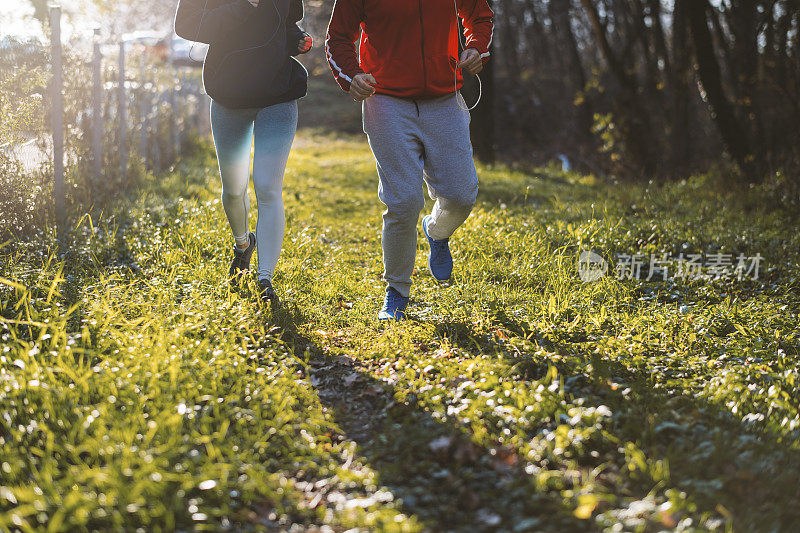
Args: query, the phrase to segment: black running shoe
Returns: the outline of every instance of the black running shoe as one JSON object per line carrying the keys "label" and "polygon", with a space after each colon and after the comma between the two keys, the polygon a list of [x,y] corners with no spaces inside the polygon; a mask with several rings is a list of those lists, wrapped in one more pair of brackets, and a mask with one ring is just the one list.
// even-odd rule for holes
{"label": "black running shoe", "polygon": [[258,281],[259,285],[259,295],[261,300],[265,307],[276,305],[279,303],[278,297],[272,285],[270,280],[266,279],[262,279]]}
{"label": "black running shoe", "polygon": [[256,237],[254,233],[250,231],[249,236],[249,247],[243,250],[234,245],[234,256],[229,271],[230,283],[235,286],[244,272],[249,271],[251,258],[256,247]]}

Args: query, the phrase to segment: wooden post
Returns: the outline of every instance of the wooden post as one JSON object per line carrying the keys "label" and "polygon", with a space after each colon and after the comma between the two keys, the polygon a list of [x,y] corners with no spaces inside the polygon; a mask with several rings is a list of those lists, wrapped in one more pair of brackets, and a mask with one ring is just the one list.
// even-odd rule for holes
{"label": "wooden post", "polygon": [[51,125],[53,144],[53,167],[54,175],[53,190],[56,221],[59,228],[64,221],[64,151],[63,96],[63,72],[60,22],[61,18],[61,6],[52,4],[49,11],[50,19],[52,69],[51,92],[52,105],[51,110]]}
{"label": "wooden post", "polygon": [[102,107],[103,92],[102,73],[102,58],[100,38],[100,28],[94,29],[93,56],[93,62],[92,69],[93,73],[92,104],[92,136],[93,158],[93,165],[95,184],[100,184],[102,176],[102,155],[103,133],[104,129]]}
{"label": "wooden post", "polygon": [[127,174],[128,159],[127,146],[127,138],[126,94],[125,87],[125,47],[124,42],[120,42],[119,49],[118,84],[118,112],[119,126],[118,148],[120,151],[120,166],[121,180],[126,180]]}

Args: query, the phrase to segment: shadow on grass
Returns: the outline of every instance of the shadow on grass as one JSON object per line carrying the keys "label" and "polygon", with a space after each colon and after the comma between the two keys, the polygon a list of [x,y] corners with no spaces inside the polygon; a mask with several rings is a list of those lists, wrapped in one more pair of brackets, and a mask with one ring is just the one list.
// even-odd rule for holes
{"label": "shadow on grass", "polygon": [[521,531],[588,531],[593,529],[592,522],[576,519],[555,492],[537,492],[532,476],[525,473],[521,459],[510,450],[499,447],[490,448],[478,445],[471,440],[469,431],[452,419],[438,418],[417,403],[413,396],[399,401],[392,386],[375,378],[355,360],[345,356],[328,354],[299,330],[306,319],[295,305],[286,305],[270,314],[271,320],[281,328],[281,337],[298,358],[308,358],[308,376],[322,403],[330,412],[345,438],[358,444],[360,458],[380,476],[376,484],[387,487],[399,502],[402,511],[421,520],[430,531],[491,531],[516,528]]}
{"label": "shadow on grass", "polygon": [[[601,357],[597,354],[575,355],[576,343],[552,341],[541,343],[550,352],[567,355],[555,360],[546,355],[522,354],[516,357],[503,356],[503,341],[482,336],[466,323],[436,324],[436,335],[466,350],[494,353],[503,359],[507,375],[520,380],[535,381],[545,378],[554,366],[570,397],[582,399],[584,406],[608,406],[615,415],[606,429],[621,443],[632,442],[652,461],[663,460],[669,467],[669,479],[665,488],[674,487],[687,493],[698,506],[698,512],[721,517],[729,517],[735,530],[750,531],[796,531],[800,517],[800,448],[788,435],[778,435],[765,428],[760,421],[736,418],[725,406],[696,396],[682,386],[692,371],[669,362],[655,374],[654,369],[632,361],[628,363]],[[536,340],[540,337],[525,324],[504,315],[495,319],[513,334]],[[640,493],[630,495],[642,499],[660,483],[642,471],[630,482]],[[598,460],[613,460],[615,446],[610,446],[611,455]],[[612,492],[619,487],[608,486]]]}

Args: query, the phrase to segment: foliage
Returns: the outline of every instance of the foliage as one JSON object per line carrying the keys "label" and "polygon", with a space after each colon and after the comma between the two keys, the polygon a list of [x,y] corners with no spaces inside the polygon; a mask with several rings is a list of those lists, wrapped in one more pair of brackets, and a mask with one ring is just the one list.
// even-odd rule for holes
{"label": "foliage", "polygon": [[43,232],[34,228],[44,228],[51,214],[52,195],[47,193],[51,190],[41,174],[34,176],[25,173],[19,163],[0,154],[0,226],[2,230],[0,238],[6,238],[10,235],[25,235],[29,238],[39,238]]}
{"label": "foliage", "polygon": [[39,44],[34,41],[22,42],[9,41],[0,50],[0,138],[4,143],[26,140],[26,135],[35,131],[42,131],[44,127],[43,98],[46,81],[48,77],[47,68],[48,58]]}

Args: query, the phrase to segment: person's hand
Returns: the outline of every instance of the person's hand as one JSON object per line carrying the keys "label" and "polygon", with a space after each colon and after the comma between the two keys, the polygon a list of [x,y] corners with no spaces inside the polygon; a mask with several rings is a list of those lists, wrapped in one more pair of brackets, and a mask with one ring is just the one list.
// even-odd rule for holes
{"label": "person's hand", "polygon": [[483,63],[480,52],[473,48],[468,48],[462,53],[458,67],[463,69],[471,75],[475,75],[481,72],[483,68]]}
{"label": "person's hand", "polygon": [[302,38],[299,42],[298,47],[298,52],[302,54],[309,52],[313,46],[313,41],[312,37],[308,34],[304,32]]}
{"label": "person's hand", "polygon": [[350,89],[349,93],[356,102],[360,102],[367,99],[375,93],[374,85],[377,83],[374,77],[370,74],[360,73],[353,77],[350,85]]}

